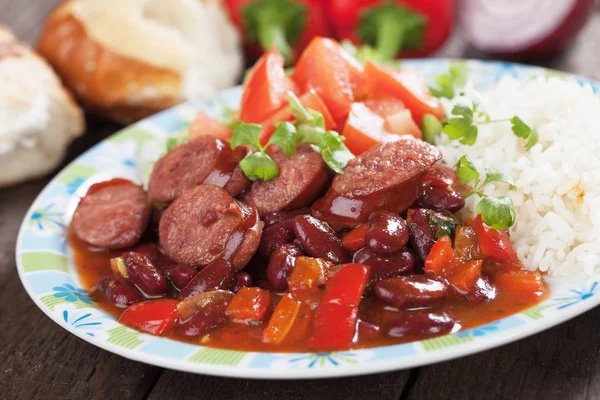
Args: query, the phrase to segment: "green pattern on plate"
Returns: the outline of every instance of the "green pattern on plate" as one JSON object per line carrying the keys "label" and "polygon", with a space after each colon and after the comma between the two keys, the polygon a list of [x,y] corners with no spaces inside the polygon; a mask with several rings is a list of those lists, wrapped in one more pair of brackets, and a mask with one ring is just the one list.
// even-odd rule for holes
{"label": "green pattern on plate", "polygon": [[243,358],[247,353],[247,352],[219,349],[207,348],[203,348],[190,357],[189,361],[198,363],[202,363],[233,366],[238,365]]}
{"label": "green pattern on plate", "polygon": [[119,133],[108,138],[107,141],[117,144],[122,143],[126,141],[132,140],[136,142],[138,149],[143,143],[155,137],[152,133],[134,126],[124,130]]}
{"label": "green pattern on plate", "polygon": [[425,351],[430,352],[465,343],[472,342],[474,339],[472,335],[462,337],[458,337],[455,335],[449,335],[436,338],[430,339],[422,341],[421,343]]}
{"label": "green pattern on plate", "polygon": [[73,164],[67,168],[62,171],[56,178],[59,182],[64,183],[69,183],[74,181],[78,179],[84,180],[88,178],[97,172],[95,168],[88,166],[80,164]]}
{"label": "green pattern on plate", "polygon": [[58,297],[53,294],[48,294],[50,295],[41,296],[40,299],[45,306],[52,311],[57,305],[66,303],[74,305],[76,309],[85,308],[98,308],[95,304],[86,303],[78,299],[75,301],[69,301],[64,297]]}
{"label": "green pattern on plate", "polygon": [[139,339],[139,333],[135,331],[129,329],[123,326],[121,326],[108,330],[107,332],[109,335],[107,342],[111,343],[120,347],[128,349],[132,349],[138,346],[143,343],[143,340]]}
{"label": "green pattern on plate", "polygon": [[543,311],[551,308],[555,308],[563,304],[569,303],[567,301],[560,301],[562,302],[549,303],[551,304],[545,303],[537,306],[526,310],[521,313],[521,314],[526,316],[531,319],[536,320],[543,318]]}
{"label": "green pattern on plate", "polygon": [[68,265],[66,256],[51,252],[43,251],[45,252],[27,252],[22,254],[22,263],[24,272],[29,273],[39,271],[44,271],[51,270],[68,273]]}

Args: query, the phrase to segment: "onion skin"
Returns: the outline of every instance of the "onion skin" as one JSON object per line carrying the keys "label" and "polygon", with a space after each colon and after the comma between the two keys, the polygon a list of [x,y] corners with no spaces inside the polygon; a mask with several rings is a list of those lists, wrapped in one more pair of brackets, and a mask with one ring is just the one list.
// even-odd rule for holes
{"label": "onion skin", "polygon": [[[497,56],[516,58],[541,58],[557,54],[565,50],[571,45],[587,22],[588,18],[592,15],[599,0],[576,0],[573,6],[569,11],[553,29],[535,42],[523,47],[515,46],[515,50],[511,50],[508,45],[501,45],[499,42],[497,46],[488,45],[490,46],[483,45],[476,38],[470,37],[467,31],[467,40],[472,44],[481,50]],[[459,19],[463,26],[469,24],[465,21],[472,17],[465,11],[459,11]],[[459,7],[460,10],[465,7]]]}

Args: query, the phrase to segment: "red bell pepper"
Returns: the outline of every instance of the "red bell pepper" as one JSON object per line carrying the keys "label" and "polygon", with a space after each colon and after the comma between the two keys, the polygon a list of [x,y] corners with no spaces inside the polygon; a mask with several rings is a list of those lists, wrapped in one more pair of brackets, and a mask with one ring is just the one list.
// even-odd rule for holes
{"label": "red bell pepper", "polygon": [[294,263],[294,267],[288,281],[289,292],[293,292],[297,290],[310,289],[326,283],[326,274],[331,268],[331,264],[322,259],[309,257],[297,257]]}
{"label": "red bell pepper", "polygon": [[366,234],[370,228],[369,224],[362,224],[352,230],[342,237],[342,246],[349,252],[353,253],[359,250],[365,246],[365,238]]}
{"label": "red bell pepper", "polygon": [[239,290],[232,299],[226,310],[227,316],[237,321],[245,322],[252,321],[259,321],[264,318],[271,304],[271,297],[268,291],[255,287],[244,287]]}
{"label": "red bell pepper", "polygon": [[322,300],[315,312],[314,332],[310,344],[316,351],[326,351],[347,349],[350,345],[355,334],[356,328],[358,309],[367,281],[369,273],[369,267],[362,264],[347,264],[341,268],[333,275],[328,280]]}
{"label": "red bell pepper", "polygon": [[268,325],[263,332],[262,339],[263,343],[269,343],[278,345],[283,341],[290,331],[295,322],[301,307],[301,302],[292,294],[289,293],[282,297],[274,311],[268,324]]}
{"label": "red bell pepper", "polygon": [[365,44],[375,47],[382,60],[391,60],[400,55],[414,57],[427,55],[440,47],[450,37],[453,21],[453,0],[395,0],[391,1],[373,0],[330,0],[328,6],[327,11],[336,36],[340,40],[347,39],[360,44]]}
{"label": "red bell pepper", "polygon": [[283,58],[274,48],[261,57],[254,66],[244,84],[244,91],[242,97],[240,109],[240,119],[246,123],[260,123],[288,103],[288,91],[297,92],[297,89],[293,81],[286,75],[283,67],[284,63]]}
{"label": "red bell pepper", "polygon": [[178,319],[178,311],[177,306],[179,301],[171,299],[158,299],[135,304],[129,307],[124,311],[119,319],[120,323],[141,331],[155,335],[161,335],[169,331],[176,323]]}
{"label": "red bell pepper", "polygon": [[510,241],[510,237],[508,231],[499,231],[489,227],[482,221],[481,215],[478,215],[473,221],[473,228],[476,234],[481,254],[485,258],[490,258],[499,261],[513,261],[520,262],[514,250]]}
{"label": "red bell pepper", "polygon": [[288,62],[293,61],[294,57],[299,55],[302,51],[315,36],[331,36],[332,32],[331,26],[326,15],[325,2],[321,0],[225,0],[225,4],[232,20],[244,36],[248,45],[248,52],[257,57],[264,52],[275,46]]}
{"label": "red bell pepper", "polygon": [[336,41],[326,38],[318,37],[313,39],[296,64],[292,78],[302,92],[314,89],[326,105],[334,120],[339,121],[344,120],[357,93],[364,86],[363,67],[355,58],[348,53]]}

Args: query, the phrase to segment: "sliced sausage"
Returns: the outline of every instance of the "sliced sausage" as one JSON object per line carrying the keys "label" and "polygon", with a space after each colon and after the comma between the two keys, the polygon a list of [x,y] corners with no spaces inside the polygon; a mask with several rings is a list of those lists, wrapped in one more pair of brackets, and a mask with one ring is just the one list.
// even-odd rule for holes
{"label": "sliced sausage", "polygon": [[142,187],[123,179],[113,179],[113,180],[96,184],[89,189],[86,195],[80,202],[73,216],[72,227],[76,236],[82,240],[94,246],[112,249],[129,247],[135,245],[140,239],[148,224],[151,208],[145,192]]}
{"label": "sliced sausage", "polygon": [[431,166],[441,158],[441,154],[437,148],[425,142],[409,137],[402,137],[400,140],[379,145],[363,153],[348,163],[343,173],[335,177],[331,187],[323,198],[319,199],[313,206],[314,215],[327,222],[336,229],[353,228],[367,221],[370,214],[378,210],[390,211],[398,214],[406,210],[421,194],[423,187],[423,178]]}
{"label": "sliced sausage", "polygon": [[165,203],[171,202],[186,190],[202,184],[212,184],[222,188],[226,186],[231,194],[236,195],[243,191],[250,181],[241,177],[238,169],[238,163],[246,156],[247,150],[242,147],[233,151],[227,142],[212,136],[207,135],[195,138],[176,147],[158,160],[153,169],[148,186],[149,197],[152,202]]}
{"label": "sliced sausage", "polygon": [[317,197],[323,193],[330,179],[331,173],[323,161],[321,155],[315,152],[307,145],[300,145],[293,157],[288,157],[279,150],[269,153],[279,169],[279,175],[274,179],[267,181],[256,181],[251,185],[250,189],[242,199],[248,204],[256,208],[261,216],[281,210],[293,210],[310,205]]}
{"label": "sliced sausage", "polygon": [[256,210],[235,200],[225,190],[213,185],[201,185],[183,192],[164,212],[159,224],[159,237],[160,243],[166,255],[176,262],[199,266],[204,266],[219,258],[223,257],[231,262],[236,270],[240,270],[247,264],[259,245],[263,224],[259,219]]}

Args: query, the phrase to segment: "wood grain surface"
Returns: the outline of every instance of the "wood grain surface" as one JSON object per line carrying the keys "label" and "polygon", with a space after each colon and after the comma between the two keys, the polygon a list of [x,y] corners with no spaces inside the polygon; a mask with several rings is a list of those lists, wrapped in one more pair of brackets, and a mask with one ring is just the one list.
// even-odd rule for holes
{"label": "wood grain surface", "polygon": [[[92,346],[63,330],[42,313],[28,297],[21,285],[16,271],[14,251],[18,228],[30,204],[49,180],[48,177],[0,191],[0,399],[244,399],[433,399],[600,399],[600,356],[599,351],[600,307],[557,327],[520,341],[489,351],[460,359],[415,369],[354,378],[302,381],[267,381],[218,378],[171,371],[128,360]],[[540,62],[544,66],[582,75],[600,80],[600,12],[597,11],[574,46],[561,56]],[[8,26],[23,40],[34,44],[45,16],[59,0],[0,0],[0,23]],[[117,130],[119,126],[96,117],[89,117],[87,134],[72,145],[65,163]],[[468,45],[456,31],[451,40],[439,53],[440,57],[487,58]]]}

